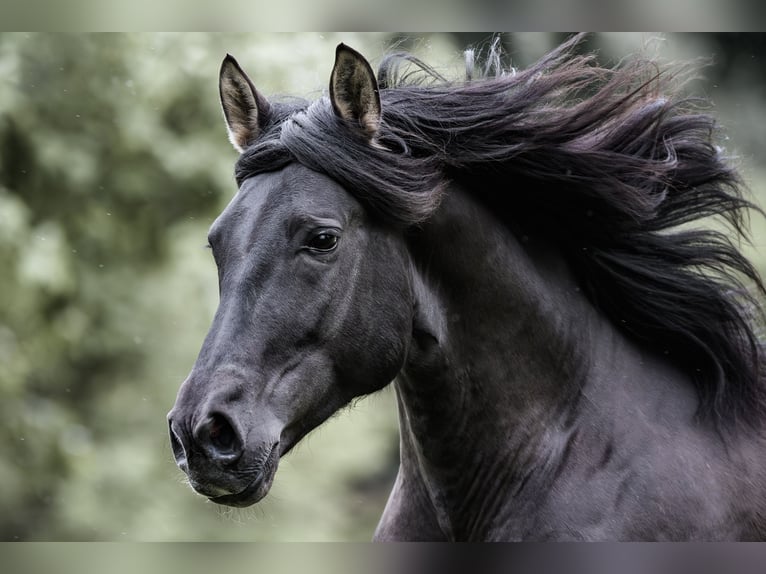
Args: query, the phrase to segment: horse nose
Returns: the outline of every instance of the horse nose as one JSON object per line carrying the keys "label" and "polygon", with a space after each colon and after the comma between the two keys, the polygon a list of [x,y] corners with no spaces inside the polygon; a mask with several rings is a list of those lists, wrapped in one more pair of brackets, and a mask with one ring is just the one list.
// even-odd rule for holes
{"label": "horse nose", "polygon": [[225,414],[214,412],[203,418],[193,431],[193,438],[197,447],[204,452],[211,461],[226,464],[232,463],[240,458],[244,450],[241,438],[231,421]]}

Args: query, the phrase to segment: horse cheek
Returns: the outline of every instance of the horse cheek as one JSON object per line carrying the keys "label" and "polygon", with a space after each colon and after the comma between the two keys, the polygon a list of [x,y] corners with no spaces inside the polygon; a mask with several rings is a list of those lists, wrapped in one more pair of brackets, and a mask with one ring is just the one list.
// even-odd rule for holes
{"label": "horse cheek", "polygon": [[348,326],[350,333],[346,339],[349,343],[347,359],[352,384],[359,390],[356,394],[370,393],[381,389],[393,380],[403,366],[411,333],[411,315],[408,292],[388,285],[386,289],[376,289],[371,293],[366,294],[366,301],[358,306],[354,319]]}
{"label": "horse cheek", "polygon": [[393,329],[393,323],[379,317],[374,324],[369,324],[367,332],[356,331],[346,340],[350,342],[344,353],[344,360],[343,379],[350,388],[352,396],[357,396],[374,392],[384,387],[394,379],[403,365],[406,354],[405,334]]}

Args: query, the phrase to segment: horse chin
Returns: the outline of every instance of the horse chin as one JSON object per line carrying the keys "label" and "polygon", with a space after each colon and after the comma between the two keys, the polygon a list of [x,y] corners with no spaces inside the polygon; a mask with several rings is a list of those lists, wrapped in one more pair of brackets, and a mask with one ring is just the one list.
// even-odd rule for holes
{"label": "horse chin", "polygon": [[256,474],[251,482],[242,490],[237,493],[211,497],[208,499],[217,504],[234,507],[246,507],[255,504],[264,498],[268,493],[272,485],[277,468],[280,455],[279,450],[275,444],[264,463],[262,469]]}

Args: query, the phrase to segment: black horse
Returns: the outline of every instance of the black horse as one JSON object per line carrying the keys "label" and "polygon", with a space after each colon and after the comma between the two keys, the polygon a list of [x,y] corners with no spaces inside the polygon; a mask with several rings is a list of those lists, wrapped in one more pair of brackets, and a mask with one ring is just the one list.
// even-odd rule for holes
{"label": "black horse", "polygon": [[[736,247],[750,203],[742,195],[740,177],[714,142],[715,122],[697,103],[680,96],[684,70],[638,59],[607,69],[579,50],[577,35],[524,71],[503,70],[494,51],[483,73],[469,51],[467,80],[450,83],[414,57],[395,53],[382,60],[377,80],[368,62],[353,49],[338,45],[328,96],[313,102],[272,103],[262,96],[230,55],[222,62],[219,90],[231,142],[242,153],[235,167],[239,191],[213,225],[208,236],[219,271],[220,304],[197,361],[168,417],[175,459],[195,490],[221,505],[248,506],[266,496],[280,460],[299,440],[355,397],[376,391],[395,380],[400,422],[400,470],[374,537],[384,540],[697,539],[761,539],[766,537],[765,348],[756,335],[757,303],[750,294],[765,290],[756,272]],[[706,217],[716,216],[730,227],[704,227]]]}

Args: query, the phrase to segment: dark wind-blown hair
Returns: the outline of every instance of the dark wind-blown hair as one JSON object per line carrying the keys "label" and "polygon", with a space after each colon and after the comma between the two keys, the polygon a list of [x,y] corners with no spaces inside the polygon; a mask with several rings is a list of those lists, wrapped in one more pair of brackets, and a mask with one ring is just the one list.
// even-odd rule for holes
{"label": "dark wind-blown hair", "polygon": [[[684,368],[695,382],[701,401],[699,415],[711,417],[724,428],[735,428],[739,422],[758,427],[766,410],[766,381],[763,346],[753,330],[757,303],[744,284],[763,294],[763,282],[735,244],[744,234],[745,213],[754,206],[742,197],[740,177],[714,142],[715,122],[696,102],[679,96],[683,68],[663,67],[652,61],[636,59],[612,68],[599,67],[593,55],[578,55],[576,49],[582,38],[577,35],[524,71],[503,71],[498,50],[492,50],[480,78],[448,83],[422,63],[405,54],[390,55],[382,61],[378,75],[383,118],[374,146],[337,118],[328,99],[276,106],[262,138],[242,154],[236,168],[237,181],[296,161],[330,176],[358,197],[368,209],[390,223],[416,229],[436,209],[449,181],[458,181],[518,229],[557,241],[591,301],[628,335]],[[715,215],[728,224],[729,233],[700,225],[700,219]],[[467,78],[474,77],[476,64],[469,51]]]}

